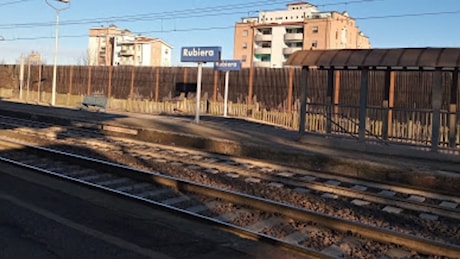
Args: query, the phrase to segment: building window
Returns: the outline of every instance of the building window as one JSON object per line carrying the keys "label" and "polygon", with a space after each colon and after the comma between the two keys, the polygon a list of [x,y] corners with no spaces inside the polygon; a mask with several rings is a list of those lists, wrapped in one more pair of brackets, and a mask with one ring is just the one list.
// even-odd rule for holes
{"label": "building window", "polygon": [[313,40],[312,43],[312,48],[317,48],[318,47],[318,43],[317,40]]}
{"label": "building window", "polygon": [[271,42],[262,42],[261,47],[264,48],[271,48],[272,46],[271,47]]}
{"label": "building window", "polygon": [[243,62],[247,60],[247,55],[244,55],[243,54],[242,59]]}
{"label": "building window", "polygon": [[242,48],[245,49],[247,48],[247,43],[245,43],[247,42],[243,43]]}
{"label": "building window", "polygon": [[270,62],[271,60],[271,56],[269,55],[263,55],[260,57],[260,61],[265,62]]}
{"label": "building window", "polygon": [[249,36],[248,35],[248,30],[243,30],[242,36],[245,37]]}
{"label": "building window", "polygon": [[313,26],[312,31],[312,33],[318,33],[319,29],[318,26]]}

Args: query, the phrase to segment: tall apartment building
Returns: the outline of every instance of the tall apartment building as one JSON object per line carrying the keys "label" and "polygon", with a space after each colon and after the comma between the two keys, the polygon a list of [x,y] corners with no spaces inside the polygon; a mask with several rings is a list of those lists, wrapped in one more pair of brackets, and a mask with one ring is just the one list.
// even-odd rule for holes
{"label": "tall apartment building", "polygon": [[160,39],[145,36],[135,35],[128,30],[123,30],[113,25],[106,27],[91,28],[89,35],[88,60],[89,65],[101,65],[112,66],[123,65],[146,66],[171,66],[171,55],[172,47],[167,43]]}
{"label": "tall apartment building", "polygon": [[251,63],[256,67],[282,67],[284,63],[291,54],[298,50],[313,49],[343,49],[347,48],[352,49],[361,48],[363,49],[371,47],[368,37],[363,34],[356,25],[354,19],[349,17],[346,12],[340,13],[335,11],[325,12],[320,12],[317,7],[306,2],[291,3],[287,5],[287,10],[283,10],[260,12],[258,17],[248,17],[242,18],[242,21],[235,24],[234,47],[234,59],[242,60],[242,67],[250,67]]}

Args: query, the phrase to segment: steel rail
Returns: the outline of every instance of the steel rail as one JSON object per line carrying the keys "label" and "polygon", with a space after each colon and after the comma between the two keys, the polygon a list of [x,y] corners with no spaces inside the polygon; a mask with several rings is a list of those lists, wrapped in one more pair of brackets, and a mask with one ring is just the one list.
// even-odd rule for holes
{"label": "steel rail", "polygon": [[200,184],[185,180],[152,172],[137,169],[127,166],[82,156],[41,147],[30,146],[26,144],[15,142],[16,147],[21,147],[33,150],[42,153],[47,153],[54,158],[59,158],[63,160],[71,160],[80,164],[93,167],[97,164],[97,169],[116,173],[122,176],[150,182],[171,187],[179,191],[196,193],[223,199],[234,203],[243,204],[264,211],[275,213],[280,213],[285,216],[301,221],[312,221],[333,229],[344,232],[350,232],[357,233],[367,238],[386,243],[394,243],[414,250],[418,252],[433,255],[442,255],[447,257],[456,258],[460,258],[460,246],[418,237],[389,230],[375,227],[323,214],[274,201],[240,193]]}
{"label": "steel rail", "polygon": [[[64,179],[84,186],[106,191],[114,194],[123,198],[127,197],[167,210],[176,214],[178,213],[187,217],[191,217],[195,220],[208,224],[211,223],[221,229],[252,240],[261,241],[283,248],[291,250],[310,258],[329,259],[333,259],[337,257],[308,248],[293,244],[271,236],[255,232],[249,229],[242,227],[217,219],[182,209],[160,202],[154,201],[125,192],[72,177],[49,170],[44,169],[24,163],[6,158],[0,156],[0,162],[7,163],[14,166],[23,168]],[[27,145],[19,142],[7,141],[0,138],[0,152],[4,146],[15,149],[35,149],[41,153],[48,153],[49,156],[56,155],[54,158],[64,159],[73,162],[77,161],[88,166],[86,161],[90,161],[89,165],[100,163],[98,169],[106,169],[110,171],[122,169],[115,174],[117,175],[128,176],[135,179],[175,188],[180,191],[193,190],[188,187],[194,183],[182,183],[182,180],[168,177],[157,173],[138,170],[130,167],[96,159],[54,150],[46,148]],[[203,195],[210,197],[204,191]],[[133,177],[133,172],[138,175]]]}

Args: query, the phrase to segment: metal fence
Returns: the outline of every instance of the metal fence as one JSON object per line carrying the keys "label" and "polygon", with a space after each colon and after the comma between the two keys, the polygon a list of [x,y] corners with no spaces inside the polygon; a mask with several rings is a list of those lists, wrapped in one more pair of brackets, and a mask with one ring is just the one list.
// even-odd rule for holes
{"label": "metal fence", "polygon": [[[196,91],[196,83],[197,67],[137,67],[125,66],[115,67],[93,66],[59,66],[57,72],[57,93],[75,96],[98,94],[106,95],[109,99],[124,99],[136,104],[144,111],[156,112],[173,111],[179,107],[182,113],[194,113],[195,105],[186,105],[189,100],[193,102]],[[432,91],[434,72],[426,71],[395,71],[394,76],[394,88],[390,94],[389,104],[384,104],[384,100],[389,100],[385,91],[385,73],[372,70],[369,74],[369,87],[367,105],[366,138],[387,142],[393,142],[431,146],[432,106]],[[230,72],[229,89],[229,115],[238,116],[249,116],[257,119],[295,129],[299,127],[301,69],[291,68],[276,69],[270,68],[257,68]],[[337,135],[354,138],[359,134],[359,112],[361,71],[341,71],[337,78],[335,93],[328,93],[328,71],[311,70],[308,77],[306,130],[310,132]],[[448,124],[460,125],[460,90],[452,94],[453,73],[442,72],[441,131],[439,147],[449,147]],[[224,74],[211,68],[204,68],[202,77],[203,113],[223,114]],[[24,87],[29,91],[38,93],[39,98],[51,92],[52,66],[34,65],[26,70]],[[0,69],[0,87],[13,89],[13,95],[19,96],[19,65],[2,65]],[[460,134],[456,133],[455,146],[449,148],[460,149]],[[456,99],[456,107],[455,112],[448,106]]]}

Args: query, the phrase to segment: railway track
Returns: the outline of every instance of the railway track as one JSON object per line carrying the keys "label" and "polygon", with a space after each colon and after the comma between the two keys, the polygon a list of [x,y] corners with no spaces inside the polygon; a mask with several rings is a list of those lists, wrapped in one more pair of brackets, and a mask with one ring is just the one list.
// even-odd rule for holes
{"label": "railway track", "polygon": [[[418,253],[423,257],[443,256],[456,258],[460,256],[460,247],[453,245],[359,223],[338,218],[282,203],[249,195],[217,188],[164,175],[159,172],[149,172],[114,163],[55,150],[27,145],[3,140],[0,144],[1,149],[0,158],[2,162],[62,178],[84,185],[134,199],[219,225],[237,233],[278,244],[283,247],[298,251],[312,257],[325,257],[329,258],[346,257],[340,249],[347,245],[353,255],[380,257],[387,256],[387,252],[374,252],[375,248],[398,249],[405,247]],[[334,233],[335,240],[325,244],[322,240],[321,233]]]}
{"label": "railway track", "polygon": [[[324,173],[301,170],[257,161],[212,154],[173,147],[142,143],[131,140],[107,137],[96,131],[75,127],[63,127],[27,120],[18,120],[14,118],[2,118],[2,128],[11,130],[17,138],[31,136],[35,140],[47,140],[49,146],[69,145],[71,151],[75,151],[75,147],[87,148],[106,154],[114,154],[135,159],[134,167],[150,170],[156,168],[160,165],[168,165],[176,169],[186,169],[187,174],[175,174],[180,171],[164,171],[163,173],[195,181],[197,175],[209,180],[216,179],[225,180],[211,185],[227,189],[247,193],[253,196],[277,201],[279,203],[301,208],[311,208],[261,193],[251,193],[244,189],[234,189],[242,184],[255,185],[259,187],[271,187],[277,190],[289,190],[307,197],[316,196],[324,199],[323,204],[334,204],[338,207],[370,209],[378,213],[394,215],[396,218],[409,216],[419,219],[415,226],[424,225],[439,225],[438,221],[453,220],[445,224],[449,228],[458,220],[459,213],[458,208],[459,198],[436,193],[388,184],[369,182]],[[432,233],[442,233],[442,231],[424,230],[429,235],[412,231],[410,226],[401,228],[391,221],[377,220],[376,228],[394,230],[411,235],[415,235],[429,240],[433,239],[441,243],[449,243],[458,244],[459,239],[447,237],[433,238]],[[342,251],[348,251],[358,243],[356,239],[351,238],[344,242],[337,241],[329,246],[329,250],[335,251],[339,256]],[[329,210],[326,214],[350,221],[360,221],[361,215],[350,219],[347,214],[341,215]],[[315,228],[305,228],[321,235],[332,231],[322,231]],[[235,214],[230,212],[224,219],[235,219]],[[455,223],[451,232],[455,234],[459,227]],[[280,221],[269,221],[265,225],[277,223]],[[327,250],[318,246],[318,252]],[[299,240],[302,236],[298,235],[292,235]],[[355,215],[362,214],[362,210]],[[63,147],[58,149],[68,150]],[[190,203],[186,199],[185,204]]]}
{"label": "railway track", "polygon": [[92,147],[94,150],[128,154],[143,161],[169,164],[194,170],[209,174],[216,174],[230,178],[235,181],[260,183],[280,188],[286,188],[301,192],[314,193],[327,199],[344,199],[357,206],[377,208],[381,211],[400,214],[411,214],[427,220],[436,220],[442,217],[460,219],[460,197],[445,195],[413,188],[360,180],[314,171],[309,171],[257,161],[213,154],[174,147],[152,144],[119,138],[108,138],[99,133],[85,129],[75,128],[70,129],[27,120],[19,120],[12,118],[3,118],[4,128],[9,127],[18,133],[84,147]]}

